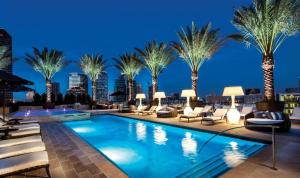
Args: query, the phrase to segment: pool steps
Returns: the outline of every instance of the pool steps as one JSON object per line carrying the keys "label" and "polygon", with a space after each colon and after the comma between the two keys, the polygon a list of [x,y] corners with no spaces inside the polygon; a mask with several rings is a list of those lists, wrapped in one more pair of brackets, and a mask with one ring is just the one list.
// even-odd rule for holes
{"label": "pool steps", "polygon": [[[219,153],[204,161],[182,173],[175,177],[186,178],[197,178],[199,177],[204,178],[215,177],[223,173],[230,168],[226,163],[224,160],[224,153],[223,151]],[[249,145],[241,146],[239,147],[238,151],[246,156],[246,158],[250,156],[256,152],[261,149],[261,145],[259,145],[253,144],[255,145],[247,146]],[[245,160],[243,159],[241,160],[237,160],[236,162],[232,162],[232,164],[236,166],[239,162]]]}

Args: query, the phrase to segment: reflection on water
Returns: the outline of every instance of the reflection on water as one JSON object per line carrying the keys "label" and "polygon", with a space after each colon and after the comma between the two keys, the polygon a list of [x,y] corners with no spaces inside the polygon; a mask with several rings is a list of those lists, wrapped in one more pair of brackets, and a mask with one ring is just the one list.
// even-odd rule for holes
{"label": "reflection on water", "polygon": [[154,143],[160,145],[165,145],[168,139],[167,136],[165,129],[164,131],[163,128],[160,126],[154,126]]}
{"label": "reflection on water", "polygon": [[132,125],[132,123],[129,123],[128,126],[128,132],[131,133],[132,133],[132,128],[133,130]]}
{"label": "reflection on water", "polygon": [[241,163],[242,162],[246,159],[246,157],[243,153],[239,151],[238,143],[233,141],[228,144],[230,144],[229,149],[225,149],[224,152],[224,160],[228,167],[234,167]]}
{"label": "reflection on water", "polygon": [[192,159],[193,161],[197,156],[197,142],[193,137],[192,139],[192,134],[190,132],[186,132],[185,134],[185,138],[182,139],[181,144],[183,152],[183,154],[184,156]]}
{"label": "reflection on water", "polygon": [[146,127],[144,123],[138,122],[136,125],[136,131],[137,139],[138,141],[142,140],[145,141],[146,137]]}

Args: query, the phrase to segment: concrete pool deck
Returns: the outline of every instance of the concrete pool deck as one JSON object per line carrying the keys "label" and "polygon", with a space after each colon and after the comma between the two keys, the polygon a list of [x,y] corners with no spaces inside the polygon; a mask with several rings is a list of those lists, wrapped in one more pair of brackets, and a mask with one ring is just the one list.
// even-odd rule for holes
{"label": "concrete pool deck", "polygon": [[[42,135],[43,139],[46,145],[50,161],[50,171],[53,178],[73,178],[80,177],[84,178],[97,177],[116,177],[118,178],[127,177],[126,175],[97,151],[84,142],[71,131],[65,127],[61,122],[44,122],[45,120],[41,123]],[[243,163],[227,172],[221,177],[230,178],[253,177],[258,178],[262,177],[283,178],[296,178],[300,177],[300,123],[296,124],[293,124],[291,131],[287,133],[277,133],[276,140],[277,138],[277,166],[278,170],[273,170],[267,166],[272,166],[272,152],[271,145],[254,156],[248,159]],[[229,128],[236,127],[236,125],[231,125],[221,122],[213,126],[201,125],[201,123],[197,121],[188,123],[186,122],[179,122],[178,118],[171,118],[159,119],[154,116],[156,115],[143,116],[121,113],[112,113],[116,115],[130,117],[138,119],[159,122],[174,125],[219,132]],[[271,134],[267,132],[252,131],[244,128],[243,128],[227,132],[233,135],[242,136],[256,139],[271,140]],[[29,172],[26,177],[33,177],[31,175],[47,177],[44,170],[38,170],[40,171]],[[13,176],[16,177],[25,177],[23,176]]]}

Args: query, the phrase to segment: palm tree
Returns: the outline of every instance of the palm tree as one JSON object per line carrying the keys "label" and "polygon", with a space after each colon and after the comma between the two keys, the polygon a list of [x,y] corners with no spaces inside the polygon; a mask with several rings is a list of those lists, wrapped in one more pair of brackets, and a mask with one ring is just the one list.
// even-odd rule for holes
{"label": "palm tree", "polygon": [[164,68],[168,65],[175,59],[173,55],[173,50],[165,43],[161,43],[159,44],[155,41],[151,41],[145,45],[145,47],[144,51],[138,48],[135,48],[139,54],[144,60],[145,65],[151,74],[152,80],[152,84],[153,98],[154,100],[154,95],[157,90],[157,82],[159,74],[163,71]]}
{"label": "palm tree", "polygon": [[96,100],[96,81],[101,74],[105,72],[105,62],[102,55],[97,55],[95,56],[86,54],[80,58],[80,65],[82,70],[89,78],[92,82],[92,101],[95,102]]}
{"label": "palm tree", "polygon": [[113,58],[113,59],[116,63],[115,67],[119,69],[122,75],[126,76],[128,81],[129,94],[128,101],[131,102],[133,98],[133,91],[132,93],[133,85],[133,81],[143,67],[143,64],[135,53],[131,54],[125,53],[127,54],[122,55],[118,58]]}
{"label": "palm tree", "polygon": [[64,57],[63,52],[52,49],[50,51],[46,48],[45,48],[41,51],[33,46],[33,55],[27,54],[26,55],[25,59],[28,64],[31,65],[34,70],[42,74],[46,81],[46,87],[47,103],[51,103],[51,80],[55,74],[68,64],[69,62],[64,60]]}
{"label": "palm tree", "polygon": [[287,38],[287,37],[292,36],[299,30],[300,26],[300,5],[299,1],[293,0],[253,0],[253,4],[247,7],[243,7],[235,11],[234,16],[232,23],[237,29],[241,31],[241,36],[235,36],[236,39],[243,40],[248,46],[253,45],[262,55],[262,66],[264,77],[264,96],[266,101],[274,101],[275,97],[274,92],[274,54],[276,51]]}
{"label": "palm tree", "polygon": [[197,88],[198,72],[200,68],[206,60],[210,59],[215,52],[222,46],[225,40],[219,38],[219,29],[211,29],[211,23],[209,23],[200,30],[193,21],[191,27],[186,27],[186,30],[182,29],[180,32],[177,32],[178,38],[179,36],[180,43],[172,42],[172,46],[175,51],[177,51],[178,55],[188,64],[190,68],[192,73],[191,77],[192,81],[192,88],[197,96]]}
{"label": "palm tree", "polygon": [[4,47],[0,47],[0,70],[4,69],[4,68],[10,64],[9,57],[11,53],[12,52]]}

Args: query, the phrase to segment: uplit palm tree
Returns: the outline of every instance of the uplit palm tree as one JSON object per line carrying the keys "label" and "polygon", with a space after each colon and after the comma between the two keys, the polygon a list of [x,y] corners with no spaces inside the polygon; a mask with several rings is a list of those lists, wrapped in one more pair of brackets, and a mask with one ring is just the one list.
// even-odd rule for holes
{"label": "uplit palm tree", "polygon": [[122,75],[126,76],[128,81],[129,95],[128,99],[129,103],[133,98],[132,94],[133,96],[132,88],[133,90],[133,81],[143,67],[143,64],[135,53],[131,54],[126,54],[122,55],[118,58],[113,58],[116,63],[115,67],[119,69]]}
{"label": "uplit palm tree", "polygon": [[154,100],[154,95],[157,90],[157,82],[159,74],[163,71],[164,68],[168,65],[175,59],[173,55],[173,51],[166,43],[162,43],[158,44],[156,41],[152,41],[148,43],[147,43],[145,47],[144,51],[138,48],[136,48],[139,54],[144,60],[145,65],[151,74],[152,80],[152,84],[153,98]]}
{"label": "uplit palm tree", "polygon": [[69,62],[64,60],[64,57],[63,52],[52,49],[50,51],[46,48],[45,48],[41,51],[40,52],[37,48],[33,47],[33,55],[27,54],[26,55],[25,59],[28,64],[31,65],[34,70],[42,74],[46,81],[46,87],[47,103],[51,103],[51,80],[55,74],[68,64]]}
{"label": "uplit palm tree", "polygon": [[174,42],[172,44],[173,49],[177,52],[180,57],[188,64],[190,68],[192,73],[191,77],[192,81],[192,88],[197,96],[197,88],[198,72],[200,68],[206,60],[210,59],[215,52],[224,44],[224,40],[219,38],[219,29],[211,29],[211,23],[209,23],[200,29],[196,25],[193,21],[191,27],[186,27],[186,30],[183,29],[179,32],[177,32],[178,38],[179,36],[180,43]]}
{"label": "uplit palm tree", "polygon": [[243,40],[248,46],[253,45],[262,55],[262,67],[264,75],[264,96],[267,101],[273,101],[275,97],[274,94],[274,78],[273,74],[274,72],[274,54],[280,46],[288,37],[296,34],[300,27],[300,5],[299,1],[295,0],[253,0],[253,4],[248,7],[243,7],[235,11],[233,20],[232,22],[236,28],[242,32],[242,36],[236,36],[239,40]]}
{"label": "uplit palm tree", "polygon": [[85,54],[85,55],[81,57],[80,62],[81,68],[83,72],[87,75],[92,82],[92,101],[95,102],[96,100],[96,81],[101,74],[105,72],[105,62],[102,55],[96,55],[96,56]]}
{"label": "uplit palm tree", "polygon": [[10,64],[9,57],[11,53],[11,51],[6,49],[7,48],[1,47],[0,48],[0,70],[2,70],[7,66]]}

